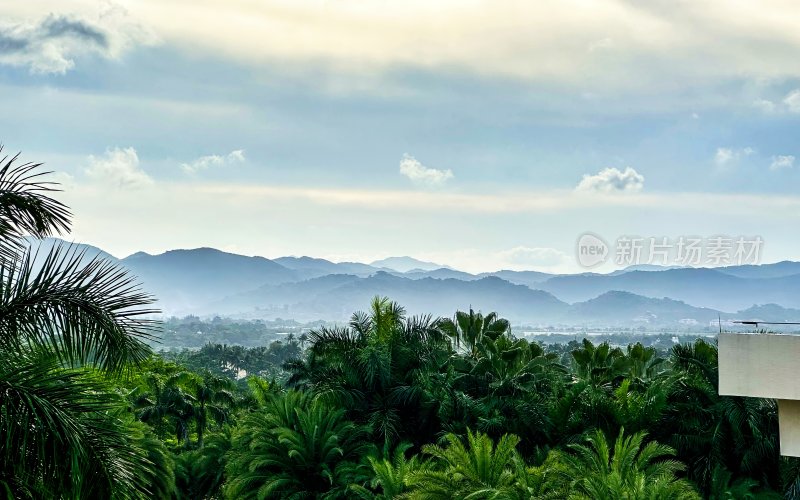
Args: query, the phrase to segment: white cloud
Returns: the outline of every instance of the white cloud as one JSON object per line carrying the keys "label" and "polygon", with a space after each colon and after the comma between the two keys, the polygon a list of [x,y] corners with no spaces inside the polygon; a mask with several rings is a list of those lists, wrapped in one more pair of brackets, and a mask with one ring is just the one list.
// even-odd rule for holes
{"label": "white cloud", "polygon": [[612,38],[606,37],[601,39],[591,42],[588,47],[588,52],[594,52],[599,50],[608,49],[612,48],[614,46]]}
{"label": "white cloud", "polygon": [[735,159],[736,155],[732,149],[728,148],[718,148],[715,154],[714,160],[717,165],[723,166],[729,163]]}
{"label": "white cloud", "polygon": [[[800,3],[792,0],[766,0],[759,2],[733,2],[721,0],[688,3],[680,8],[668,8],[666,2],[593,1],[537,2],[462,0],[386,2],[321,2],[317,0],[227,0],[221,10],[219,0],[139,0],[124,2],[133,16],[181,51],[226,57],[256,65],[281,61],[304,62],[361,77],[410,66],[425,69],[448,68],[482,74],[583,86],[588,80],[597,89],[648,89],[654,94],[679,85],[689,88],[719,79],[762,78],[778,81],[800,76],[800,67],[795,62],[800,40],[795,34],[800,26]],[[3,19],[35,15],[46,9],[94,9],[95,1],[36,0],[32,1],[3,2]],[[591,52],[588,47],[607,45],[613,39],[613,51]],[[362,78],[348,78],[355,88],[362,84]],[[713,26],[713,37],[705,30],[698,26]],[[481,38],[475,33],[492,33]]]}
{"label": "white cloud", "polygon": [[450,169],[444,170],[426,167],[412,156],[405,154],[400,163],[399,170],[401,174],[407,177],[414,182],[422,185],[431,186],[435,186],[440,185],[454,177],[454,175]]}
{"label": "white cloud", "polygon": [[626,196],[586,196],[581,192],[571,191],[505,192],[497,194],[463,193],[400,190],[304,188],[289,186],[222,184],[183,185],[179,185],[195,196],[216,199],[227,197],[251,204],[265,199],[283,202],[295,200],[309,206],[334,207],[351,207],[357,210],[366,209],[370,211],[431,213],[528,214],[551,214],[566,210],[582,210],[584,214],[589,211],[614,208],[660,210],[690,214],[697,211],[752,217],[754,213],[768,214],[770,210],[800,214],[800,197],[775,195],[766,197],[761,194],[717,194],[705,192],[632,193]]}
{"label": "white cloud", "polygon": [[783,101],[789,111],[793,113],[800,113],[800,89],[796,89],[787,94]]}
{"label": "white cloud", "polygon": [[753,102],[753,106],[758,109],[765,113],[772,113],[776,111],[776,107],[775,103],[769,100],[765,99],[757,99]]}
{"label": "white cloud", "polygon": [[770,170],[778,170],[790,168],[794,167],[795,156],[791,155],[779,155],[772,157],[772,161],[770,165]]}
{"label": "white cloud", "polygon": [[719,167],[726,167],[738,161],[742,158],[755,154],[755,149],[748,147],[738,149],[719,147],[716,151],[714,158],[714,163]]}
{"label": "white cloud", "polygon": [[244,150],[235,150],[225,155],[209,155],[198,158],[189,163],[185,163],[181,164],[181,167],[184,172],[188,174],[193,174],[199,171],[209,169],[207,168],[229,165],[244,162],[245,160]]}
{"label": "white cloud", "polygon": [[[765,0],[761,2],[735,2],[716,0],[688,4],[679,9],[665,7],[665,2],[632,2],[616,1],[566,2],[466,1],[446,0],[435,2],[415,0],[388,5],[384,2],[320,2],[316,0],[229,0],[223,9],[213,0],[191,1],[191,22],[173,22],[187,16],[185,1],[142,0],[130,3],[130,9],[170,39],[193,51],[205,49],[257,63],[288,59],[323,62],[369,74],[394,67],[451,67],[481,73],[579,84],[588,81],[601,88],[607,83],[629,88],[645,80],[647,85],[701,82],[712,76],[738,78],[742,75],[772,77],[800,75],[795,59],[800,41],[794,34],[799,26],[800,4],[791,0]],[[606,60],[587,49],[594,44],[606,45],[613,33],[614,57]],[[713,36],[696,27],[714,24]],[[474,33],[492,33],[486,37],[476,37]]]}
{"label": "white cloud", "polygon": [[121,188],[139,188],[148,186],[153,184],[153,179],[140,168],[138,155],[133,147],[108,149],[102,157],[88,156],[89,165],[85,170],[85,174],[91,179],[99,183]]}
{"label": "white cloud", "polygon": [[109,59],[116,59],[136,45],[155,43],[154,35],[129,18],[126,11],[118,6],[110,5],[98,14],[87,16],[52,14],[34,21],[0,24],[0,64],[27,67],[32,73],[51,74],[63,74],[74,68],[76,59],[86,56],[94,55]]}
{"label": "white cloud", "polygon": [[644,185],[644,176],[640,174],[633,168],[627,167],[624,171],[614,168],[607,168],[594,175],[585,174],[576,188],[576,191],[589,192],[609,193],[622,192],[636,192],[641,191]]}

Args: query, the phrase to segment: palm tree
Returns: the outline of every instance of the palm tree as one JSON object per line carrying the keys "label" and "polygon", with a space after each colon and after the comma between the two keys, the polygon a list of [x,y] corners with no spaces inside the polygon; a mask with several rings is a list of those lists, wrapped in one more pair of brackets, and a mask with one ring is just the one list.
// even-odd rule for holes
{"label": "palm tree", "polygon": [[[451,356],[449,366],[456,375],[450,382],[451,391],[444,391],[441,419],[450,432],[463,433],[467,427],[475,428],[497,439],[502,435],[510,432],[523,437],[522,449],[528,452],[536,445],[546,442],[551,426],[548,416],[546,399],[564,382],[564,368],[557,363],[557,355],[546,354],[540,345],[512,337],[508,331],[497,328],[482,334],[467,357]],[[491,324],[505,324],[505,320],[494,320]],[[493,312],[490,317],[497,317]]]}
{"label": "palm tree", "polygon": [[569,446],[573,453],[561,456],[564,466],[561,472],[570,492],[569,498],[601,500],[632,499],[664,500],[679,499],[700,499],[690,482],[683,479],[677,479],[676,473],[684,469],[684,465],[678,461],[670,458],[675,454],[673,449],[653,441],[643,445],[646,434],[642,432],[626,437],[622,429],[611,449],[602,431],[597,430],[588,437],[588,445],[574,444]]}
{"label": "palm tree", "polygon": [[424,445],[422,451],[432,457],[431,467],[421,467],[410,475],[408,483],[412,488],[409,498],[430,499],[472,498],[479,499],[502,498],[506,499],[523,498],[531,498],[527,487],[527,479],[522,479],[527,472],[516,450],[519,438],[513,435],[504,435],[496,444],[485,434],[468,431],[466,444],[455,434],[445,435],[446,447],[435,445]]}
{"label": "palm tree", "polygon": [[627,347],[626,354],[628,361],[630,371],[629,376],[638,382],[645,383],[652,380],[664,370],[666,364],[664,359],[658,356],[656,349],[652,347],[646,347],[638,342]]}
{"label": "palm tree", "polygon": [[578,379],[589,381],[596,385],[604,385],[610,387],[612,383],[619,381],[631,370],[630,361],[620,348],[612,348],[606,341],[596,346],[587,339],[583,339],[583,344],[579,349],[573,350],[571,354],[575,364],[575,371]]}
{"label": "palm tree", "polygon": [[232,381],[228,379],[214,376],[206,372],[202,377],[194,376],[190,383],[193,389],[197,406],[194,412],[196,422],[197,442],[199,448],[203,448],[205,431],[209,426],[209,417],[219,427],[229,421],[237,404],[233,391],[235,386]]}
{"label": "palm tree", "polygon": [[225,469],[227,462],[227,456],[230,449],[232,436],[230,426],[225,426],[221,432],[210,435],[202,448],[194,450],[185,451],[175,456],[175,470],[177,495],[179,499],[221,498],[221,491],[225,478]]}
{"label": "palm tree", "polygon": [[287,383],[291,387],[309,389],[330,403],[346,409],[348,418],[367,425],[371,433],[388,447],[397,442],[400,435],[415,436],[415,442],[424,442],[435,433],[435,420],[438,401],[430,391],[430,376],[445,364],[451,353],[449,344],[439,328],[439,321],[428,316],[407,318],[402,307],[386,298],[374,297],[369,314],[361,312],[355,313],[347,327],[323,328],[309,332],[310,346],[305,360],[292,362],[285,366],[293,373]]}
{"label": "palm tree", "polygon": [[232,498],[336,498],[344,495],[351,480],[358,458],[370,450],[363,443],[363,434],[357,426],[344,419],[344,411],[330,407],[320,400],[300,392],[290,391],[285,394],[270,394],[264,408],[245,417],[236,429],[226,471],[228,478],[225,489],[226,495]]}
{"label": "palm tree", "polygon": [[675,382],[674,377],[659,377],[644,383],[642,379],[632,378],[626,378],[614,392],[613,397],[616,419],[620,426],[635,431],[650,429],[658,426],[667,407],[667,398]]}
{"label": "palm tree", "polygon": [[[408,483],[412,473],[417,472],[425,466],[416,455],[406,459],[406,453],[411,447],[411,443],[402,443],[395,448],[391,456],[379,458],[371,455],[366,457],[372,472],[369,482],[370,489],[358,484],[350,484],[350,490],[364,500],[373,499],[389,500],[404,497],[408,491]],[[374,493],[377,489],[378,493]]]}
{"label": "palm tree", "polygon": [[233,392],[235,383],[227,378],[214,376],[208,372],[202,375],[180,369],[164,377],[151,372],[146,379],[148,391],[142,393],[139,387],[129,394],[139,419],[157,428],[163,428],[165,418],[170,421],[174,427],[176,440],[187,447],[191,445],[190,439],[191,425],[194,421],[197,438],[197,447],[203,448],[204,434],[212,422],[219,428],[230,420],[233,411],[238,404]]}
{"label": "palm tree", "polygon": [[540,391],[549,389],[548,385],[551,381],[552,371],[563,371],[557,367],[555,355],[545,353],[541,346],[535,343],[530,343],[524,339],[514,339],[507,334],[503,334],[496,337],[484,336],[476,347],[476,361],[471,369],[472,374],[484,379],[488,382],[488,391],[492,394],[499,396],[513,396],[534,391]]}
{"label": "palm tree", "polygon": [[[133,436],[137,445],[145,459],[153,465],[143,471],[143,482],[148,485],[148,490],[152,498],[172,498],[176,493],[176,483],[175,470],[177,469],[174,457],[167,449],[163,441],[156,436],[148,426],[140,422],[131,422],[128,427],[129,434]],[[113,498],[114,494],[113,488],[108,496]]]}
{"label": "palm tree", "polygon": [[452,340],[457,350],[469,356],[476,357],[478,346],[484,337],[496,338],[510,331],[510,324],[507,320],[498,318],[497,314],[493,312],[484,316],[470,308],[469,312],[458,311],[453,319],[444,319],[441,324],[441,328]]}
{"label": "palm tree", "polygon": [[615,434],[619,426],[618,419],[620,410],[608,385],[601,386],[586,380],[576,379],[552,400],[550,410],[550,420],[553,424],[553,433],[555,441],[561,444],[566,444],[574,442],[579,439],[587,429],[597,428]]}
{"label": "palm tree", "polygon": [[[550,420],[553,424],[553,433],[557,437],[556,441],[565,444],[580,438],[587,429],[596,428],[612,434],[617,433],[620,427],[620,419],[631,406],[626,403],[637,398],[639,393],[629,395],[630,381],[626,386],[625,381],[631,377],[633,363],[621,348],[613,348],[605,342],[596,346],[585,338],[581,344],[571,343],[572,373],[571,380],[553,400],[550,409]],[[648,385],[636,379],[635,389],[643,389]],[[637,372],[648,371],[642,362],[641,367]],[[640,354],[637,349],[635,355],[645,358],[647,354]],[[616,399],[618,395],[623,398],[621,405]]]}
{"label": "palm tree", "polygon": [[157,324],[146,317],[156,311],[148,307],[154,300],[139,290],[133,278],[116,265],[98,258],[90,258],[68,245],[57,245],[43,256],[23,244],[24,235],[39,238],[68,231],[70,214],[66,206],[50,197],[56,186],[43,180],[37,164],[16,164],[17,156],[0,160],[0,178],[0,443],[0,490],[19,498],[56,496],[69,497],[146,496],[154,494],[153,477],[169,475],[168,464],[158,462],[141,436],[132,435],[121,411],[125,404],[104,382],[103,375],[120,373],[128,366],[145,358],[151,352],[144,342],[153,336]]}
{"label": "palm tree", "polygon": [[[14,164],[20,158],[18,154],[12,157],[5,156],[0,162],[0,259],[5,260],[16,260],[19,254],[24,248],[23,238],[30,235],[35,238],[42,238],[56,234],[69,232],[71,214],[66,206],[50,197],[50,193],[58,191],[57,184],[42,179],[51,172],[38,171],[41,163]],[[4,150],[0,144],[0,153]]]}
{"label": "palm tree", "polygon": [[140,392],[140,387],[128,396],[132,398],[137,417],[143,422],[147,423],[157,429],[163,429],[166,421],[173,430],[176,441],[188,448],[190,444],[190,430],[192,421],[196,418],[196,400],[191,390],[186,388],[183,383],[187,378],[191,378],[193,374],[182,371],[171,374],[165,378],[151,372],[147,378],[148,392]]}
{"label": "palm tree", "polygon": [[775,401],[766,399],[720,396],[718,392],[718,353],[715,345],[699,340],[690,345],[677,345],[673,347],[671,358],[677,383],[671,384],[667,397],[667,405],[662,418],[653,433],[657,439],[667,442],[677,450],[678,457],[688,465],[687,476],[698,484],[705,495],[710,494],[715,474],[720,475],[719,468],[730,471],[733,483],[744,476],[758,480],[760,486],[778,489],[781,482],[778,447],[777,412]]}

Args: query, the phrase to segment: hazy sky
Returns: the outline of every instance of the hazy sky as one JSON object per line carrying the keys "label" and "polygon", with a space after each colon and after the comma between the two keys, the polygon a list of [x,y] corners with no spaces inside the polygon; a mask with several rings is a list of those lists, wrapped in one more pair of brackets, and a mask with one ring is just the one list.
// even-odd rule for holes
{"label": "hazy sky", "polygon": [[45,161],[67,187],[63,197],[75,210],[74,239],[101,247],[115,255],[209,246],[251,255],[310,255],[339,260],[372,260],[391,255],[410,255],[473,271],[507,269],[575,270],[575,239],[587,230],[614,241],[620,234],[676,238],[682,235],[758,235],[764,239],[763,261],[800,259],[796,229],[800,211],[800,4],[795,1],[506,1],[140,0],[119,2],[30,0],[0,2],[0,140],[10,152],[22,151],[24,160]]}

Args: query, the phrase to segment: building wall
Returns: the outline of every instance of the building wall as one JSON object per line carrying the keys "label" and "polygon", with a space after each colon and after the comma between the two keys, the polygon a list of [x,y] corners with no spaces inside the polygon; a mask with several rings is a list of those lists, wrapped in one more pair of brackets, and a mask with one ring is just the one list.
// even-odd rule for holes
{"label": "building wall", "polygon": [[778,400],[779,422],[780,446],[780,455],[789,456],[800,457],[800,401],[790,400]]}
{"label": "building wall", "polygon": [[719,395],[726,395],[778,399],[780,446],[781,454],[787,456],[800,456],[800,336],[772,334],[736,334],[727,333],[719,335]]}
{"label": "building wall", "polygon": [[731,395],[793,400],[800,400],[800,336],[773,334],[740,334],[724,333],[719,336],[719,395]]}

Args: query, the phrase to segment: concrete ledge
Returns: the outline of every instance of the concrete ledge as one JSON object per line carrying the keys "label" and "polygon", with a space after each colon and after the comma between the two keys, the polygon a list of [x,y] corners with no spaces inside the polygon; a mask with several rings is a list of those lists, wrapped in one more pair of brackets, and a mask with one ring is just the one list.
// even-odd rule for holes
{"label": "concrete ledge", "polygon": [[[759,334],[742,334],[724,333],[719,335],[719,395],[743,396],[800,401],[800,335]],[[800,429],[800,407],[798,407],[797,420]],[[800,433],[797,438],[800,444]],[[783,425],[781,431],[783,441]],[[783,405],[787,408],[790,403]]]}
{"label": "concrete ledge", "polygon": [[778,400],[779,435],[780,437],[780,454],[786,456],[800,457],[800,401],[790,400]]}

